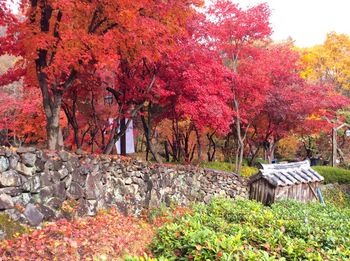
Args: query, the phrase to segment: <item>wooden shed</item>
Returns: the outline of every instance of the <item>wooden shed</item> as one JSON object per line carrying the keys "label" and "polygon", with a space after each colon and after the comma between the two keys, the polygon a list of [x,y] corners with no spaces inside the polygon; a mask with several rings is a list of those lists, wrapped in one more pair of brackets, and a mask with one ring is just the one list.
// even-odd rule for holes
{"label": "wooden shed", "polygon": [[271,204],[279,200],[288,199],[292,199],[303,202],[313,201],[318,199],[317,191],[320,183],[325,179],[311,168],[309,161],[301,161],[303,162],[276,164],[261,164],[259,173],[251,177],[249,182],[250,188],[250,199],[253,199],[267,205]]}

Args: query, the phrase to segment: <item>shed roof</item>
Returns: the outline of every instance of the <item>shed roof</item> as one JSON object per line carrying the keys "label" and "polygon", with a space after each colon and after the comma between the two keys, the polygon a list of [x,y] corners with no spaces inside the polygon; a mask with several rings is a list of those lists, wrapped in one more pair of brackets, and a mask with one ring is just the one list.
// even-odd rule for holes
{"label": "shed roof", "polygon": [[250,184],[262,178],[275,187],[280,186],[288,186],[297,184],[306,183],[319,182],[324,180],[324,178],[311,168],[308,160],[300,162],[293,163],[271,164],[261,164],[259,173],[251,177]]}

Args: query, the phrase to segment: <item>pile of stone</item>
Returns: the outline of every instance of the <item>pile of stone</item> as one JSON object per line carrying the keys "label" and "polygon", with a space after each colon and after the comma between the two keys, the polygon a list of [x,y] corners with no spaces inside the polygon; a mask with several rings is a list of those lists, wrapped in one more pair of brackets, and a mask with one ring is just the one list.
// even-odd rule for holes
{"label": "pile of stone", "polygon": [[125,214],[139,215],[143,208],[157,207],[164,203],[168,205],[174,204],[186,205],[193,201],[208,202],[213,196],[223,196],[233,198],[237,196],[248,197],[247,181],[233,173],[229,173],[184,166],[168,166],[152,164],[128,158],[89,155],[85,154],[72,154],[64,151],[58,152],[46,151],[30,147],[13,150],[2,147],[0,151],[0,212],[5,212],[14,220],[36,226],[44,221],[67,217],[66,211],[61,207],[65,201],[75,202],[77,216],[94,215],[100,209],[116,207]]}

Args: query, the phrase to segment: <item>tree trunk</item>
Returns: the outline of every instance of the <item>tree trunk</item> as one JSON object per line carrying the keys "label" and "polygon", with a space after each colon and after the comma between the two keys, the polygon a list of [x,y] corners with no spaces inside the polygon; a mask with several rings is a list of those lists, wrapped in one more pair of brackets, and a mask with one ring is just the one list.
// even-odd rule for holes
{"label": "tree trunk", "polygon": [[278,142],[278,139],[277,141],[273,141],[273,143],[272,145],[270,141],[270,145],[267,150],[267,157],[269,164],[272,164],[272,160],[275,158],[274,154],[275,156],[275,150],[277,146]]}
{"label": "tree trunk", "polygon": [[261,146],[259,145],[254,152],[252,150],[252,155],[250,159],[248,160],[248,164],[249,166],[253,166],[254,164],[254,160],[255,162],[256,157],[258,154],[260,150]]}
{"label": "tree trunk", "polygon": [[112,136],[109,140],[104,150],[104,154],[111,154],[116,143],[125,132],[129,125],[131,121],[129,118],[128,120],[124,126],[123,125],[123,129],[120,123],[119,132],[118,129],[116,126],[113,127],[112,132]]}
{"label": "tree trunk", "polygon": [[[46,114],[46,124],[48,143],[48,149],[51,150],[62,150],[63,148],[63,138],[62,131],[59,125],[60,112],[62,101],[62,94],[60,93],[55,93],[54,96],[54,102],[51,103],[51,106],[47,105],[51,109]],[[45,107],[45,103],[44,101],[44,105]]]}
{"label": "tree trunk", "polygon": [[194,126],[195,131],[196,135],[197,143],[197,152],[198,164],[200,164],[202,160],[202,146],[200,136],[200,134],[196,126]]}
{"label": "tree trunk", "polygon": [[241,129],[241,125],[239,113],[239,106],[238,102],[235,97],[234,102],[236,112],[235,123],[235,124],[237,136],[237,148],[236,155],[235,170],[236,174],[240,175],[242,165],[243,161],[244,143],[244,139],[242,136]]}
{"label": "tree trunk", "polygon": [[141,118],[143,127],[146,140],[147,146],[147,147],[151,153],[154,159],[157,163],[162,163],[162,160],[160,156],[156,150],[152,142],[152,138],[150,126],[150,122],[148,121],[147,123],[145,116],[141,114]]}
{"label": "tree trunk", "polygon": [[[207,137],[209,142],[208,147],[207,155],[208,157],[208,161],[210,162],[214,161],[215,157],[216,149],[216,144],[213,138],[213,135],[216,133],[214,132],[211,134],[207,133]],[[213,150],[211,153],[211,149],[213,148]]]}
{"label": "tree trunk", "polygon": [[77,122],[76,113],[76,112],[77,93],[73,92],[72,97],[73,95],[72,106],[71,111],[69,108],[67,104],[65,103],[62,104],[62,106],[69,124],[72,126],[74,135],[74,142],[76,146],[77,150],[81,148],[81,143],[79,137],[79,127]]}
{"label": "tree trunk", "polygon": [[120,128],[121,130],[125,130],[121,135],[120,140],[120,154],[124,156],[126,156],[127,155],[126,150],[126,131],[127,128],[126,123],[126,119],[123,117],[120,122]]}
{"label": "tree trunk", "polygon": [[230,139],[231,141],[232,132],[231,132],[225,137],[225,141],[224,144],[222,148],[222,152],[224,156],[224,161],[226,162],[230,162],[232,161],[231,158]]}
{"label": "tree trunk", "polygon": [[47,77],[46,73],[38,71],[37,75],[42,95],[44,111],[46,116],[46,122],[47,138],[48,140],[47,145],[48,149],[53,150],[63,150],[63,138],[62,131],[59,124],[60,114],[62,103],[62,99],[64,90],[68,89],[76,78],[77,71],[72,70],[70,76],[62,86],[54,86],[51,95],[48,88]]}
{"label": "tree trunk", "polygon": [[166,141],[164,141],[164,143],[165,157],[167,162],[170,162],[170,158],[168,146],[168,142]]}
{"label": "tree trunk", "polygon": [[113,137],[109,139],[109,140],[104,150],[104,154],[108,154],[107,155],[111,154],[112,151],[117,141],[120,137],[120,132],[118,132],[116,127],[115,126],[112,130],[112,133]]}

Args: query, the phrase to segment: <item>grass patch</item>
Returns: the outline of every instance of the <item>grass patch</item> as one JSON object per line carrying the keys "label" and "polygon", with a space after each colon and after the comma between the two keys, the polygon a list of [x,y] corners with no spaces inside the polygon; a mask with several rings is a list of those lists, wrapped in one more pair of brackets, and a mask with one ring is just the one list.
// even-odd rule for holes
{"label": "grass patch", "polygon": [[326,166],[314,166],[312,168],[325,178],[324,183],[327,184],[331,183],[346,184],[350,184],[350,170],[345,169],[336,167]]}
{"label": "grass patch", "polygon": [[[234,172],[235,168],[235,164],[231,163],[223,162],[218,162],[214,161],[216,162],[206,162],[202,164],[202,167],[212,169],[224,171],[229,172]],[[258,169],[254,167],[244,166],[242,166],[241,175],[241,176],[245,177],[249,177],[257,173],[258,173]]]}

